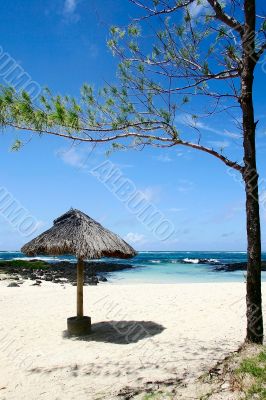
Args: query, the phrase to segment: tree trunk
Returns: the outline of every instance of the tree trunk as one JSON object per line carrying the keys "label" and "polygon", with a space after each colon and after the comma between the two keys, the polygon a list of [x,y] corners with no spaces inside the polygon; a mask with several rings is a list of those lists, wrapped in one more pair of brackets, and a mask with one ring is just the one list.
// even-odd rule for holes
{"label": "tree trunk", "polygon": [[[253,187],[246,181],[246,203],[247,225],[248,254],[247,275],[247,290],[246,294],[247,310],[247,330],[246,341],[263,344],[263,324],[262,307],[261,284],[261,246],[260,233],[259,206],[258,201],[256,198],[258,194],[258,189]],[[255,186],[258,179],[257,175],[253,182]]]}
{"label": "tree trunk", "polygon": [[259,202],[258,179],[256,160],[256,142],[255,137],[256,129],[256,125],[254,117],[253,94],[254,68],[256,64],[254,55],[255,53],[255,23],[256,19],[255,0],[245,0],[244,4],[246,17],[245,32],[242,38],[243,48],[243,62],[241,74],[242,87],[241,100],[240,99],[243,116],[243,134],[244,156],[244,169],[243,176],[245,184],[246,198],[247,238],[248,245],[247,284],[246,300],[247,304],[247,333],[246,340],[250,342],[259,343],[263,343],[263,324],[262,307],[261,284],[261,242],[260,219]]}
{"label": "tree trunk", "polygon": [[77,269],[77,316],[79,317],[83,317],[83,294],[84,276],[84,264],[83,260],[79,259],[78,258]]}

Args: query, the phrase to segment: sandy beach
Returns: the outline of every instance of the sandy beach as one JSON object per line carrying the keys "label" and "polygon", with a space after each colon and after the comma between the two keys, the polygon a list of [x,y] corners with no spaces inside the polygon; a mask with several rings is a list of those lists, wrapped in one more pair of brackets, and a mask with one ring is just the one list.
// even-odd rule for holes
{"label": "sandy beach", "polygon": [[[174,285],[162,284],[115,285],[103,284],[96,287],[85,287],[84,292],[85,314],[91,316],[93,325],[93,333],[84,340],[66,337],[66,318],[75,315],[76,288],[70,285],[63,286],[47,282],[40,287],[32,286],[26,282],[21,287],[7,288],[7,281],[2,281],[0,303],[1,326],[0,377],[0,400],[13,400],[106,399],[116,398],[120,390],[128,386],[135,388],[151,382],[180,379],[187,381],[193,380],[232,351],[237,350],[245,335],[245,284],[235,283],[178,284]],[[262,288],[266,298],[266,283]]]}

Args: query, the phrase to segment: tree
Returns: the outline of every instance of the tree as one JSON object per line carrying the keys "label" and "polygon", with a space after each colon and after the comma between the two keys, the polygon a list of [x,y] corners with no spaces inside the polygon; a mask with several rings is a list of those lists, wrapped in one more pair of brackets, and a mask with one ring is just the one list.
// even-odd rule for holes
{"label": "tree", "polygon": [[[256,0],[229,0],[224,4],[217,0],[128,0],[141,10],[141,17],[131,22],[127,28],[111,27],[108,44],[112,51],[119,59],[117,84],[108,84],[98,92],[86,84],[82,87],[80,98],[54,95],[47,88],[36,101],[26,92],[17,93],[11,86],[2,88],[0,99],[0,122],[3,127],[10,126],[23,131],[59,136],[70,140],[91,143],[112,143],[113,148],[154,146],[164,148],[183,145],[210,154],[241,174],[245,185],[248,252],[247,281],[247,341],[263,343],[263,324],[261,290],[261,248],[258,179],[256,160],[256,126],[253,102],[253,88],[254,72],[266,49],[266,18],[256,14]],[[236,118],[241,114],[241,132],[243,140],[243,162],[237,162],[225,156],[223,150],[216,150],[202,143],[200,117],[211,117],[217,113]],[[188,132],[182,133],[176,128],[177,118],[185,111],[188,116]],[[17,149],[21,144],[18,140],[13,147]],[[197,113],[192,112],[196,100]],[[198,113],[200,99],[202,114]]]}

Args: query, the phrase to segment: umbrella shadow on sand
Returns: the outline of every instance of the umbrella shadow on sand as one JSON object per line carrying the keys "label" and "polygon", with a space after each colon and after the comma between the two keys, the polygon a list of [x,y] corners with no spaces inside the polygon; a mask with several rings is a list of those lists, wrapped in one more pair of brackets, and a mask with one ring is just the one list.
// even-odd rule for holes
{"label": "umbrella shadow on sand", "polygon": [[68,331],[63,331],[63,337],[68,339],[92,342],[96,342],[111,343],[125,345],[138,342],[145,339],[150,338],[159,334],[164,331],[165,327],[152,321],[136,321],[132,320],[124,321],[114,321],[106,321],[93,324],[91,334],[82,336],[69,335]]}

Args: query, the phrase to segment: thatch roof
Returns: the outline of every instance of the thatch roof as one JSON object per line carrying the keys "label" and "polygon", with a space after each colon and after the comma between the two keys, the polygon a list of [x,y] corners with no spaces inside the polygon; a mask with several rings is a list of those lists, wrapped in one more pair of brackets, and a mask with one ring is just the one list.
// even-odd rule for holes
{"label": "thatch roof", "polygon": [[55,220],[53,227],[43,233],[22,247],[21,251],[29,256],[44,255],[65,255],[70,254],[82,259],[96,259],[104,257],[125,258],[129,258],[136,255],[136,251],[117,235],[106,229],[100,224],[79,210],[72,209]]}

